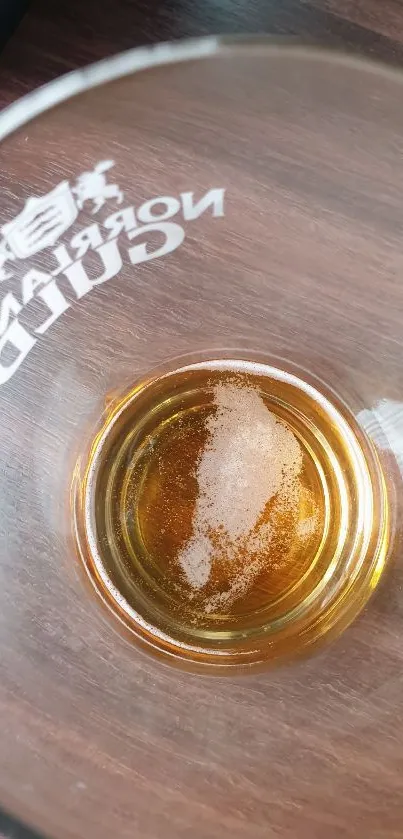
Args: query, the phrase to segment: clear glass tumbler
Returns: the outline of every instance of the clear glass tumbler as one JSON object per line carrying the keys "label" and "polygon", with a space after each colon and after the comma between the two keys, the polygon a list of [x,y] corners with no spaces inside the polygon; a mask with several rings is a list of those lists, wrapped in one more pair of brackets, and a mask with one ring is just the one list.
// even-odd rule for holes
{"label": "clear glass tumbler", "polygon": [[[401,74],[367,62],[314,49],[258,41],[206,41],[137,51],[67,77],[4,112],[0,120],[3,135],[0,340],[1,474],[0,530],[9,533],[2,555],[0,606],[8,633],[22,631],[24,610],[43,616],[62,612],[68,598],[73,635],[119,633],[170,662],[219,673],[293,656],[340,632],[366,603],[390,557],[397,557],[400,499],[403,302],[401,242]],[[19,581],[29,567],[30,586],[22,592]]]}

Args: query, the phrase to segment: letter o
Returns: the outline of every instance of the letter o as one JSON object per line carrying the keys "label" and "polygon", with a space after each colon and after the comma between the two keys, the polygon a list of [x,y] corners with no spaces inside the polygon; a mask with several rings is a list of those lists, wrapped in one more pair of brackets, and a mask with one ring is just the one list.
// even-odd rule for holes
{"label": "letter o", "polygon": [[[176,198],[168,196],[162,196],[148,201],[141,205],[137,212],[137,218],[144,223],[151,223],[155,221],[163,221],[168,219],[175,215],[180,209],[180,203]],[[154,208],[158,207],[158,205],[165,205],[165,209],[162,209],[162,212],[155,212]]]}

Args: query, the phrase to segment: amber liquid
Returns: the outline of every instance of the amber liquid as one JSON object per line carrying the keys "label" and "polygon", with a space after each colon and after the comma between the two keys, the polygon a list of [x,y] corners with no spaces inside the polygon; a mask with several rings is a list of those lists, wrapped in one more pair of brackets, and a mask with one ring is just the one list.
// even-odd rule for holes
{"label": "amber liquid", "polygon": [[[306,609],[323,608],[329,589],[350,574],[351,580],[374,550],[384,559],[388,534],[386,520],[378,504],[378,476],[373,475],[372,450],[350,414],[337,409],[320,394],[285,371],[254,364],[226,360],[189,366],[140,384],[115,407],[91,451],[86,473],[86,520],[90,549],[95,558],[99,584],[130,621],[141,623],[141,631],[149,637],[172,639],[174,646],[211,650],[276,633],[278,627],[291,626]],[[297,440],[302,454],[297,503],[290,507],[279,504],[276,495],[267,501],[257,523],[271,526],[270,550],[262,554],[261,547],[238,551],[235,562],[222,551],[215,556],[207,582],[196,588],[190,584],[178,559],[192,537],[198,493],[197,467],[208,440],[208,418],[217,410],[214,397],[216,385],[236,380],[241,387],[254,387],[267,409],[287,427]]]}

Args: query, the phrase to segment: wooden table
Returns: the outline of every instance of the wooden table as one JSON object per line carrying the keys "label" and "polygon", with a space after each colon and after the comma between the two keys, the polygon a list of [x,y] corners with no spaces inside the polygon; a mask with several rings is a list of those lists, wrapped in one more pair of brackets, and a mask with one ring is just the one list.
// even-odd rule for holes
{"label": "wooden table", "polygon": [[1,56],[0,105],[5,105],[39,85],[73,69],[132,47],[167,40],[211,34],[236,34],[262,32],[277,35],[293,35],[313,40],[330,40],[342,48],[355,48],[388,61],[401,61],[403,54],[403,12],[400,0],[384,0],[382,7],[376,0],[304,0],[228,0],[224,3],[186,0],[117,0],[62,0],[56,4],[50,0],[33,0],[32,6]]}
{"label": "wooden table", "polygon": [[[119,679],[119,662],[100,656],[96,673],[91,666],[91,644],[71,642],[61,626],[35,623],[30,691],[14,675],[11,656],[4,651],[0,746],[0,804],[13,815],[56,839],[105,839],[110,836],[126,839],[179,839],[193,834],[198,839],[261,839],[400,839],[403,835],[403,740],[402,736],[403,646],[403,614],[400,598],[401,574],[397,574],[392,605],[389,588],[380,590],[370,608],[340,640],[314,658],[271,673],[238,679],[214,680],[172,673],[153,662],[137,662]],[[0,92],[2,106],[61,74],[133,46],[177,38],[215,33],[261,32],[326,42],[399,64],[403,61],[403,1],[387,0],[380,6],[377,0],[311,0],[199,0],[141,0],[77,0],[70,2],[36,1],[1,55]],[[40,638],[53,660],[42,664],[47,676],[47,693],[34,678],[36,663],[41,661]],[[0,819],[0,836],[22,836],[20,825]],[[51,691],[51,672],[57,675],[56,695],[63,713],[59,725]],[[112,669],[114,689],[119,690],[119,699],[108,689]],[[29,575],[21,580],[22,591],[29,582]],[[388,624],[389,607],[394,621]]]}

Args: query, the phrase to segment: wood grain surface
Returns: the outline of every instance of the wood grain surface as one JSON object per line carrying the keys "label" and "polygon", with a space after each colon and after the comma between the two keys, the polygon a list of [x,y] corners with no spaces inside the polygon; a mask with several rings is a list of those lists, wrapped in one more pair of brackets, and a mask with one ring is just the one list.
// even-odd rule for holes
{"label": "wood grain surface", "polygon": [[[14,378],[0,389],[0,714],[0,805],[54,839],[165,838],[314,839],[400,839],[403,835],[403,719],[401,699],[403,684],[403,562],[399,550],[364,615],[336,642],[311,659],[263,674],[223,679],[179,673],[139,652],[118,633],[83,582],[72,549],[66,499],[77,449],[109,394],[170,355],[244,340],[264,351],[279,350],[311,365],[337,387],[359,394],[360,403],[402,398],[403,307],[401,238],[402,192],[401,140],[403,128],[401,77],[371,72],[338,62],[293,62],[279,55],[263,70],[248,57],[233,65],[196,64],[153,71],[79,97],[18,132],[0,150],[2,224],[21,211],[27,196],[44,194],[66,178],[71,182],[101,159],[114,157],[113,179],[125,190],[125,205],[193,189],[198,196],[214,186],[227,188],[225,217],[216,219],[208,212],[187,226],[183,246],[165,258],[133,267],[127,256],[128,240],[122,239],[123,264],[119,275],[76,302],[64,279],[59,284],[69,303],[69,309],[36,345]],[[323,38],[393,62],[402,60],[397,3],[385,3],[381,22],[374,3],[337,5],[263,2],[207,5],[111,3],[59,4],[36,2],[2,55],[2,95],[5,102],[68,70],[135,44],[214,31],[265,31]],[[14,264],[13,277],[1,286],[21,299],[20,281],[29,268],[53,269],[50,251]],[[43,321],[47,309],[32,302],[21,321],[31,331]],[[87,203],[63,241],[95,221]],[[112,200],[95,219],[101,223],[116,208]],[[100,270],[91,257],[88,270]]]}
{"label": "wood grain surface", "polygon": [[34,88],[68,71],[132,47],[166,40],[215,34],[266,33],[276,35],[292,35],[306,40],[331,41],[343,49],[356,49],[392,62],[403,62],[403,8],[401,0],[384,0],[381,5],[374,0],[289,0],[230,0],[206,3],[201,0],[113,0],[58,0],[32,0],[30,9],[1,55],[0,68],[0,107],[5,105]]}

